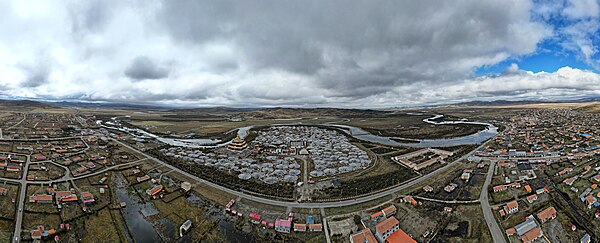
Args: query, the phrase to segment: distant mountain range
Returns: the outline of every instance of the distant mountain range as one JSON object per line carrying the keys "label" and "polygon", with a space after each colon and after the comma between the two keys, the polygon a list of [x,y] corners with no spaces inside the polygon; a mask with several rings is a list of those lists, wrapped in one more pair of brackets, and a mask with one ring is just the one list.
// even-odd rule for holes
{"label": "distant mountain range", "polygon": [[[222,106],[212,107],[202,107],[194,108],[184,107],[180,108],[166,105],[137,104],[102,102],[59,101],[55,101],[18,99],[0,99],[0,107],[25,108],[51,108],[66,107],[119,109],[134,110],[152,110],[171,111],[181,113],[228,113],[232,114],[239,113],[256,113],[255,116],[260,117],[268,117],[276,114],[277,117],[288,115],[291,117],[298,115],[298,113],[319,111],[325,115],[335,115],[341,112],[347,115],[352,113],[351,111],[357,109],[331,108],[306,108],[272,107],[240,108]],[[445,106],[449,105],[456,106],[503,106],[548,103],[568,103],[591,102],[600,101],[600,96],[587,97],[567,100],[502,100],[484,101],[473,101],[449,104],[441,105],[425,105],[419,107],[426,107]],[[362,109],[361,115],[364,115],[364,111],[372,111],[373,115],[377,115],[381,109]]]}

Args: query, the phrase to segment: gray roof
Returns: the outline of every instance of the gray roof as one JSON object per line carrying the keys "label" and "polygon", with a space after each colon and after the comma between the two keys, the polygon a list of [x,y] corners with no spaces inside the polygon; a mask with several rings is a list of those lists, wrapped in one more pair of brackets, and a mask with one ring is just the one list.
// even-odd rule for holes
{"label": "gray roof", "polygon": [[538,225],[534,218],[530,216],[526,221],[515,226],[516,231],[519,236],[519,237],[523,235],[527,232],[533,229],[538,226]]}

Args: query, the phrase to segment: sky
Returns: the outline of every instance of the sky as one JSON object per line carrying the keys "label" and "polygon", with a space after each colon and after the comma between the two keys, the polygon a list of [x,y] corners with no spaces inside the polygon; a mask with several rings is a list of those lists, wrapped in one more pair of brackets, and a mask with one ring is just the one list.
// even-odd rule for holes
{"label": "sky", "polygon": [[198,0],[43,0],[0,1],[0,97],[7,98],[148,104],[193,107],[212,106],[257,107],[279,106],[377,108],[446,104],[471,101],[514,100],[555,100],[600,96],[600,0],[489,0],[423,1],[293,0],[288,1]]}

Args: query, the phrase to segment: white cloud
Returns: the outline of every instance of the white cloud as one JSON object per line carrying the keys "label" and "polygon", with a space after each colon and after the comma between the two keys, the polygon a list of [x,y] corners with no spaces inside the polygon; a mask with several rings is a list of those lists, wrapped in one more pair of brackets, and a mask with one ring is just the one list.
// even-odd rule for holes
{"label": "white cloud", "polygon": [[[393,106],[499,96],[504,93],[533,94],[527,90],[562,89],[552,82],[535,77],[552,77],[560,74],[526,74],[516,66],[500,77],[472,78],[474,69],[536,52],[539,42],[552,35],[552,27],[531,19],[532,2],[525,0],[497,1],[331,1],[327,2],[285,1],[246,2],[242,1],[166,1],[162,2],[132,1],[49,1],[43,3],[22,1],[0,2],[0,81],[4,94],[43,98],[100,100],[195,105],[234,105],[239,106],[286,105]],[[577,28],[588,28],[592,24],[564,30],[561,34],[573,37],[570,46],[592,59],[597,50],[586,34],[577,39]],[[518,77],[533,83],[528,86],[518,85]],[[577,10],[565,14],[594,17]]]}
{"label": "white cloud", "polygon": [[598,0],[569,0],[567,6],[563,11],[566,16],[573,19],[587,18],[590,17],[594,18],[598,18],[600,14],[600,9]]}

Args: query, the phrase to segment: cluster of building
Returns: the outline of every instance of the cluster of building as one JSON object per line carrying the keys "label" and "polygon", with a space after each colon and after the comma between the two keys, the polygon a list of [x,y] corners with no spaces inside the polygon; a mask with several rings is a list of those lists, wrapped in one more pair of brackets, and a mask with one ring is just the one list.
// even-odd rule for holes
{"label": "cluster of building", "polygon": [[400,155],[392,157],[392,160],[403,164],[410,168],[415,170],[419,170],[429,166],[437,162],[442,162],[446,158],[453,155],[453,152],[443,150],[439,149],[426,148],[420,150]]}
{"label": "cluster of building", "polygon": [[40,203],[44,204],[45,203],[49,204],[55,202],[58,207],[61,208],[61,203],[78,202],[76,201],[81,200],[84,204],[88,205],[96,201],[92,193],[86,191],[80,193],[80,197],[75,193],[71,191],[57,191],[55,187],[51,187],[47,189],[47,194],[34,194],[29,197],[29,203]]}
{"label": "cluster of building", "polygon": [[334,130],[308,126],[273,126],[264,131],[259,131],[254,143],[270,154],[279,155],[305,155],[310,157],[314,164],[314,169],[309,172],[310,176],[317,177],[332,175],[354,171],[368,167],[371,161],[367,153],[363,150],[354,145],[342,134]]}
{"label": "cluster of building", "polygon": [[8,172],[20,172],[21,170],[21,166],[25,161],[24,159],[19,157],[18,155],[10,153],[11,154],[0,154],[0,170],[4,170]]}
{"label": "cluster of building", "polygon": [[417,243],[414,239],[401,229],[400,230],[399,222],[394,216],[397,210],[394,205],[390,205],[382,210],[371,214],[371,220],[378,222],[375,226],[375,235],[369,227],[366,227],[362,230],[354,234],[350,234],[350,243],[364,243],[366,242],[371,243],[377,242],[380,243]]}
{"label": "cluster of building", "polygon": [[549,207],[536,214],[537,220],[533,215],[529,215],[524,222],[521,223],[512,228],[506,229],[506,234],[509,236],[515,235],[525,243],[533,242],[543,236],[543,232],[541,228],[541,224],[556,218],[557,212],[554,207]]}
{"label": "cluster of building", "polygon": [[252,178],[260,180],[268,184],[273,184],[281,182],[296,182],[301,173],[300,169],[300,165],[294,157],[267,156],[261,159],[257,159],[250,157],[243,158],[238,154],[231,154],[219,153],[218,151],[204,152],[201,150],[179,147],[172,147],[159,150],[160,152],[168,156],[189,161],[201,165],[214,167],[222,171],[226,171],[230,173],[237,174],[239,179],[247,180]]}
{"label": "cluster of building", "polygon": [[[273,222],[263,218],[260,214],[252,212],[248,214],[248,216],[250,222],[256,225],[260,225],[266,228],[271,228],[278,232],[284,233],[297,232],[320,232],[323,228],[322,224],[316,223],[314,217],[311,215],[307,215],[304,223],[297,222],[296,224],[294,221],[294,213],[292,212],[289,213],[287,218],[278,218]],[[238,217],[245,217],[242,213],[231,208],[235,203],[235,199],[231,199],[226,206],[225,213]]]}

